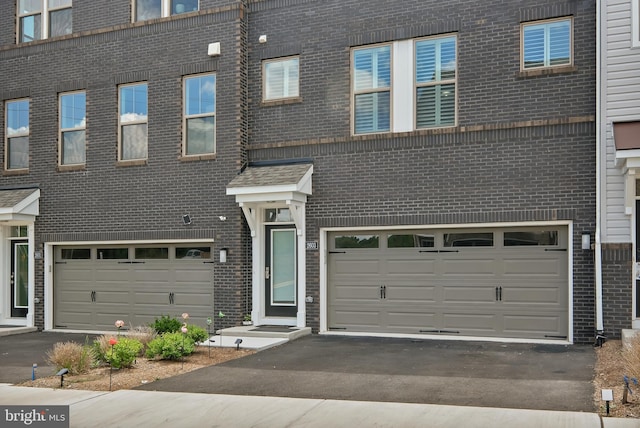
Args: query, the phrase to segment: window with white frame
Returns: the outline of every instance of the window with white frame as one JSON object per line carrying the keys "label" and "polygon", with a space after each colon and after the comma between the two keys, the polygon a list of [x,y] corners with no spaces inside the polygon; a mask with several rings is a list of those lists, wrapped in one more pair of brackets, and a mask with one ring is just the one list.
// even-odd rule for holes
{"label": "window with white frame", "polygon": [[148,91],[146,82],[133,84],[119,86],[119,145],[118,156],[120,161],[146,159],[148,154]]}
{"label": "window with white frame", "polygon": [[59,97],[59,152],[60,150],[59,161],[60,165],[80,165],[85,163],[86,159],[86,94],[83,90],[78,92],[62,93]]}
{"label": "window with white frame", "polygon": [[18,35],[17,39],[20,43],[60,36],[72,33],[72,0],[18,0]]}
{"label": "window with white frame", "polygon": [[416,128],[423,128],[447,126],[455,126],[456,100],[456,38],[452,36],[417,41],[415,45],[416,55]]}
{"label": "window with white frame", "polygon": [[632,47],[640,47],[640,0],[631,0],[631,9],[632,39],[632,44],[631,42]]}
{"label": "window with white frame", "polygon": [[564,18],[555,20],[531,22],[522,24],[521,35],[521,70],[527,70],[541,68],[545,68],[572,65],[572,18]]}
{"label": "window with white frame", "polygon": [[134,0],[134,21],[141,21],[185,13],[199,10],[199,0]]}
{"label": "window with white frame", "polygon": [[29,122],[29,115],[30,101],[26,99],[6,101],[5,106],[5,170],[14,170],[27,169],[29,166],[29,137],[30,133]]}
{"label": "window with white frame", "polygon": [[354,49],[352,58],[353,68],[353,84],[354,128],[355,134],[361,134],[381,132],[386,132],[390,130],[391,116],[391,45]]}
{"label": "window with white frame", "polygon": [[352,50],[352,127],[354,134],[363,134],[387,132],[406,132],[418,129],[455,126],[457,118],[456,114],[457,102],[457,35],[444,35],[427,38],[403,40],[385,44],[356,48]]}
{"label": "window with white frame", "polygon": [[216,102],[216,78],[215,74],[203,74],[184,78],[184,100],[183,133],[184,137],[183,152],[184,156],[211,154],[215,153],[215,124]]}
{"label": "window with white frame", "polygon": [[299,96],[299,57],[281,58],[263,61],[263,101],[269,101],[291,98],[295,98]]}

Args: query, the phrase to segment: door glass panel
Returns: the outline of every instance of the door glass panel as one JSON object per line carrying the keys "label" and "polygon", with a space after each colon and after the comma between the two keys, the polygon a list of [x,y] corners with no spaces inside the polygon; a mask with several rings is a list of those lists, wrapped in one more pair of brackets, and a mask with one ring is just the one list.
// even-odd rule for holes
{"label": "door glass panel", "polygon": [[272,230],[272,277],[271,288],[272,304],[277,305],[295,305],[296,268],[295,241],[296,237],[295,230]]}
{"label": "door glass panel", "polygon": [[519,232],[504,232],[504,246],[538,246],[542,245],[547,246],[558,246],[558,231],[521,231]]}
{"label": "door glass panel", "polygon": [[91,259],[91,253],[90,248],[65,248],[61,250],[61,258],[64,260],[86,260]]}
{"label": "door glass panel", "polygon": [[99,248],[97,251],[97,259],[129,259],[128,252],[128,248]]}
{"label": "door glass panel", "polygon": [[351,235],[347,236],[335,236],[335,248],[379,248],[379,236],[375,235]]}
{"label": "door glass panel", "polygon": [[14,300],[15,298],[14,307],[19,308],[28,308],[28,244],[15,244],[14,275]]}
{"label": "door glass panel", "polygon": [[387,243],[388,248],[401,248],[424,247],[434,247],[435,243],[435,239],[434,235],[418,234],[404,234],[402,235],[389,235]]}
{"label": "door glass panel", "polygon": [[444,236],[444,247],[488,247],[493,246],[493,233],[446,233]]}
{"label": "door glass panel", "polygon": [[211,259],[211,247],[180,247],[176,249],[176,259]]}

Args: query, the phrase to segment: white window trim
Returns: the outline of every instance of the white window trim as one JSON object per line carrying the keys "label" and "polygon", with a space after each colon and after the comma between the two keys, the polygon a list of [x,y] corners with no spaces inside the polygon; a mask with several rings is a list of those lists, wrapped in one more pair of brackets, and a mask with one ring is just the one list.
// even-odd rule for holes
{"label": "white window trim", "polygon": [[[520,71],[524,72],[534,70],[559,68],[564,67],[571,67],[574,63],[574,24],[572,16],[558,18],[525,22],[521,23],[520,28]],[[525,68],[524,64],[525,60],[524,53],[524,31],[525,27],[551,24],[555,22],[561,22],[564,21],[568,21],[570,25],[569,53],[570,57],[568,63],[555,65],[546,65],[535,67],[531,67]],[[547,55],[547,47],[545,45],[545,56]],[[548,41],[544,40],[546,45]]]}
{"label": "white window trim", "polygon": [[[187,108],[186,83],[188,79],[209,76],[214,76],[216,91],[217,91],[217,77],[216,73],[202,73],[204,74],[189,75],[183,77],[182,89],[183,93],[182,99],[183,103],[182,110],[182,132],[183,136],[182,141],[182,157],[187,158],[210,157],[215,156],[217,152],[217,137],[216,133],[217,127],[217,92],[214,100],[214,109],[213,113],[206,113],[187,115]],[[187,119],[200,118],[202,117],[214,117],[214,127],[213,131],[214,135],[214,140],[213,151],[211,152],[195,154],[187,154],[188,137],[187,128]]]}
{"label": "white window trim", "polygon": [[[5,128],[4,137],[4,161],[4,171],[24,171],[29,169],[29,167],[23,168],[8,168],[9,162],[9,139],[12,138],[26,137],[30,137],[30,131],[31,127],[30,120],[31,101],[30,98],[20,98],[16,99],[6,100],[4,104],[4,130]],[[7,105],[16,102],[21,102],[26,100],[29,104],[29,122],[28,131],[24,132],[20,132],[13,135],[9,136],[7,131],[8,129],[8,110]]]}
{"label": "white window trim", "polygon": [[[65,128],[62,127],[62,99],[64,96],[83,93],[86,101],[86,90],[80,90],[76,91],[62,92],[58,94],[58,167],[71,167],[79,165],[86,165],[86,117],[87,112],[85,102],[85,123],[83,127]],[[80,163],[63,163],[63,157],[64,143],[63,136],[65,132],[73,132],[76,131],[85,131],[85,161]]]}
{"label": "white window trim", "polygon": [[631,38],[632,36],[631,45],[633,47],[640,47],[640,0],[631,0]]}
{"label": "white window trim", "polygon": [[[284,57],[266,60],[263,61],[262,66],[262,98],[264,102],[278,101],[283,100],[291,99],[295,99],[300,97],[300,55],[294,55],[292,56]],[[267,98],[267,65],[274,63],[287,62],[295,59],[297,59],[298,63],[298,76],[297,95],[286,95],[279,97],[275,97]],[[289,72],[290,68],[287,68],[285,73],[283,87],[288,89],[289,85],[285,83],[289,80]]]}
{"label": "white window trim", "polygon": [[[118,86],[118,151],[117,149],[118,162],[133,162],[148,159],[148,135],[145,143],[147,147],[147,155],[143,158],[123,159],[122,156],[123,148],[122,133],[122,129],[124,126],[145,124],[148,128],[148,82],[136,82],[134,83],[124,84]],[[147,85],[147,115],[145,120],[134,120],[123,122],[121,122],[121,118],[122,114],[121,110],[121,90],[124,88],[137,86],[141,85]]]}
{"label": "white window trim", "polygon": [[16,39],[17,43],[30,43],[28,42],[20,42],[21,34],[21,29],[20,24],[21,18],[39,14],[41,15],[41,39],[37,40],[42,40],[50,38],[49,33],[49,15],[52,11],[68,9],[73,9],[73,5],[69,6],[64,5],[59,7],[49,7],[49,0],[41,0],[42,4],[40,11],[35,13],[21,13],[19,7],[19,0],[16,3]]}
{"label": "white window trim", "polygon": [[[172,16],[180,15],[182,14],[171,14],[171,0],[161,0],[161,18]],[[132,4],[132,8],[131,21],[134,22],[138,22],[136,19],[137,13],[137,6],[138,0],[133,0]],[[200,0],[198,0],[198,4],[197,9],[199,12],[200,8]],[[139,22],[143,22],[147,20],[140,20]],[[183,12],[186,13],[188,12]]]}

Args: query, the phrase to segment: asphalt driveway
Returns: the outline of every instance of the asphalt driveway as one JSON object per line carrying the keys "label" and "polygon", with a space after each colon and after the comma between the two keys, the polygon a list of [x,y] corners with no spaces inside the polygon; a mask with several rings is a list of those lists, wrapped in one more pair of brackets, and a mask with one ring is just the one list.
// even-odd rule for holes
{"label": "asphalt driveway", "polygon": [[595,411],[592,400],[595,353],[591,346],[577,345],[573,346],[494,343],[327,336],[312,335],[247,357],[147,384],[137,389],[164,391],[311,398],[366,401],[378,401],[555,410]]}
{"label": "asphalt driveway", "polygon": [[[144,390],[222,394],[396,402],[555,410],[595,411],[592,402],[595,353],[590,345],[546,345],[350,337],[312,335],[253,355],[140,386]],[[31,378],[32,363],[38,363],[38,376],[51,375],[53,369],[45,364],[46,353],[56,342],[72,340],[82,343],[92,335],[36,332],[0,338],[0,383],[17,383]]]}

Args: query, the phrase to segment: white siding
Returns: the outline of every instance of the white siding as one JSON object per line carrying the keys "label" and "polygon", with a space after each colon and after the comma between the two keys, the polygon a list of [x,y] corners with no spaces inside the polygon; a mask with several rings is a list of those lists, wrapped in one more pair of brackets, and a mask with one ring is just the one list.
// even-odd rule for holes
{"label": "white siding", "polygon": [[605,33],[602,39],[602,62],[601,67],[603,92],[601,101],[604,105],[602,121],[606,126],[606,145],[602,168],[606,168],[602,178],[602,201],[605,205],[601,212],[603,216],[603,242],[631,242],[631,219],[624,211],[624,182],[622,169],[615,164],[615,149],[612,131],[612,123],[619,121],[640,121],[640,47],[632,47],[631,2],[640,0],[611,0],[605,3],[605,14],[602,18]]}

